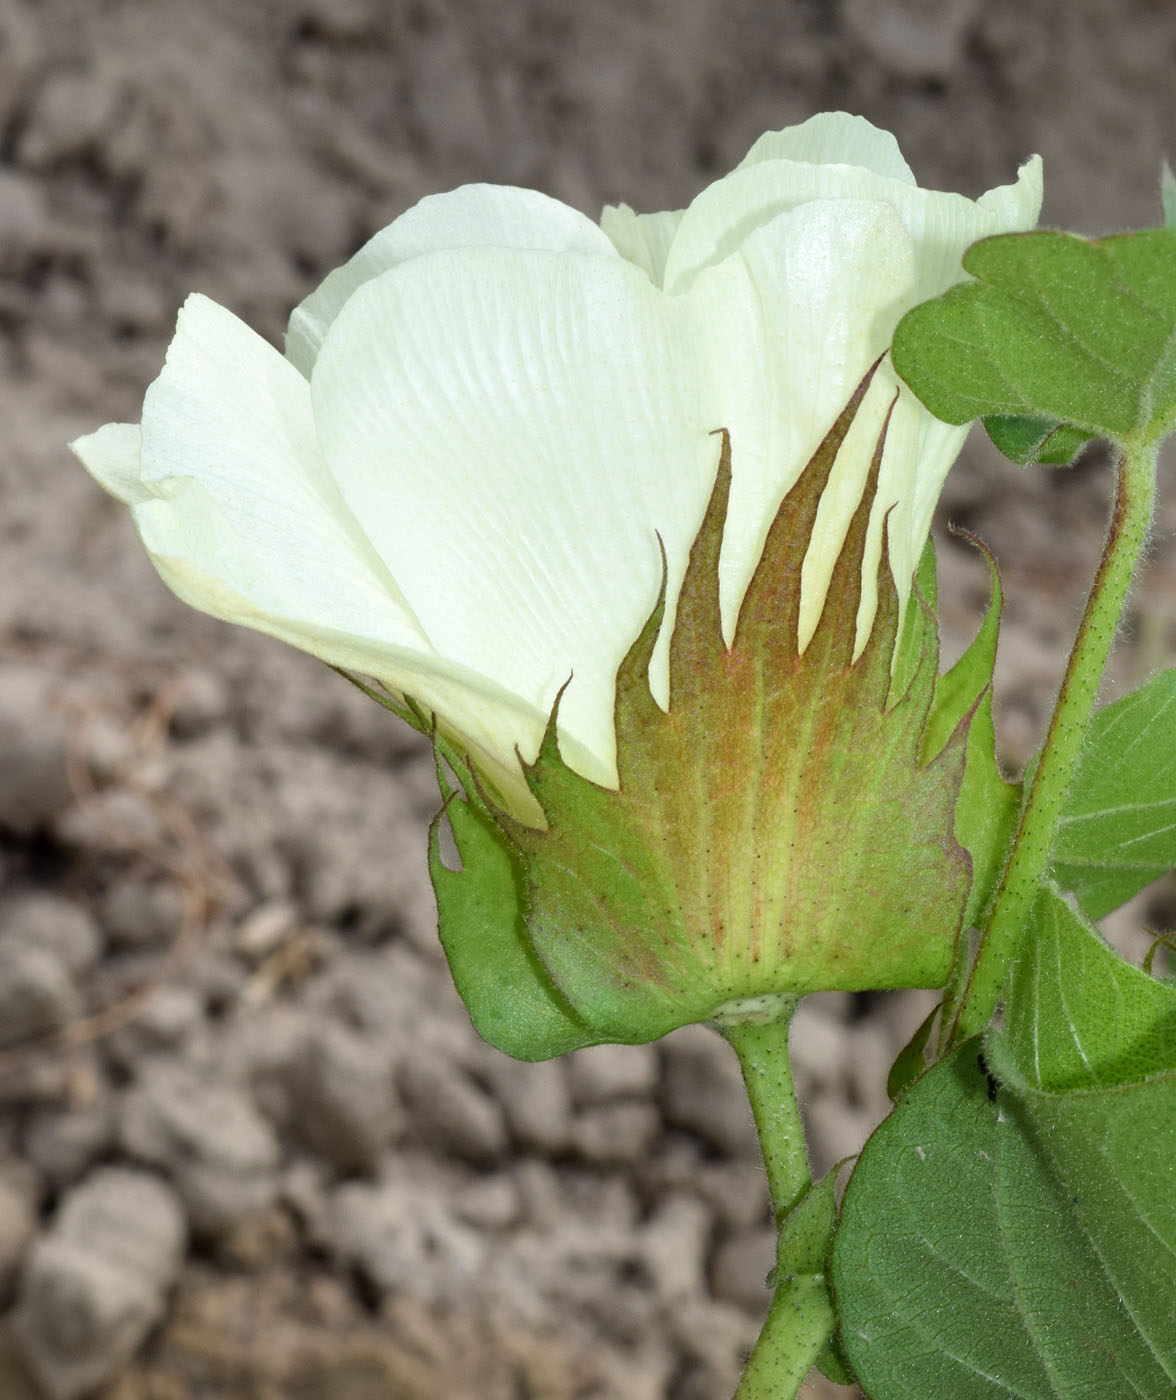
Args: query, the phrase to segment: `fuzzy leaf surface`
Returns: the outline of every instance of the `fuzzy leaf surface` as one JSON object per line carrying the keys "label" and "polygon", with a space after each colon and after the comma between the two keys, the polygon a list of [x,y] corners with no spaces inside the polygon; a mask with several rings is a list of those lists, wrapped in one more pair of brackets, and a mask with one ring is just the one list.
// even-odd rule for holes
{"label": "fuzzy leaf surface", "polygon": [[1118,441],[1155,441],[1170,432],[1176,420],[1176,229],[1162,228],[1090,240],[1066,233],[1040,232],[998,236],[975,243],[964,256],[964,267],[975,278],[910,311],[897,328],[892,355],[899,373],[932,412],[951,424],[984,417],[994,440],[1016,460],[1060,463],[1092,436]]}
{"label": "fuzzy leaf surface", "polygon": [[1063,888],[1073,891],[1090,918],[1101,918],[1176,865],[1176,668],[1156,674],[1139,689],[1100,710],[1092,719],[1090,735],[1063,810],[1053,852],[1053,876]]}
{"label": "fuzzy leaf surface", "polygon": [[1176,1388],[1176,1333],[1171,1320],[1176,1274],[1176,1194],[1172,1190],[1172,1143],[1176,1128],[1176,989],[1156,982],[1118,958],[1055,889],[1045,891],[1007,993],[1005,1032],[967,1042],[920,1080],[867,1144],[847,1190],[834,1255],[834,1281],[847,1353],[871,1400],[996,1400],[1088,1400],[1111,1395],[1160,1400]]}

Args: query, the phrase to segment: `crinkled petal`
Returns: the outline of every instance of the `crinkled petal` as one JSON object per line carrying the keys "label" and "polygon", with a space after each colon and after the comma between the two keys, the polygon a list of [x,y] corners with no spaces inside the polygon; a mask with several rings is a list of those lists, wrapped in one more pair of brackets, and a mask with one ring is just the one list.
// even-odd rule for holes
{"label": "crinkled petal", "polygon": [[[325,340],[312,380],[315,415],[326,458],[346,499],[401,585],[434,646],[545,712],[571,676],[560,710],[560,743],[576,742],[595,759],[585,776],[615,784],[614,686],[617,666],[654,605],[662,572],[655,531],[665,546],[673,599],[712,484],[720,445],[687,309],[660,294],[640,269],[616,257],[471,248],[415,259],[371,281],[351,297]],[[663,644],[650,672],[654,693],[665,704],[669,679]]]}
{"label": "crinkled petal", "polygon": [[409,259],[432,252],[465,247],[493,247],[613,253],[612,245],[599,227],[581,213],[540,192],[508,186],[473,184],[424,199],[375,235],[346,263],[335,270],[292,312],[286,338],[286,355],[308,378],[326,333],[345,301],[368,280]]}
{"label": "crinkled petal", "polygon": [[625,204],[604,207],[601,217],[601,227],[623,257],[646,271],[655,286],[662,286],[665,266],[670,246],[685,211],[669,211],[650,214],[638,214]]}
{"label": "crinkled petal", "polygon": [[139,424],[108,423],[94,432],[77,439],[70,444],[71,449],[98,483],[107,491],[125,504],[134,505],[151,498],[151,493],[142,480],[140,456],[141,450],[141,432]]}
{"label": "crinkled petal", "polygon": [[[697,340],[707,348],[721,422],[732,434],[732,487],[720,565],[720,596],[725,634],[731,638],[744,592],[761,554],[768,526],[782,497],[791,488],[870,367],[887,348],[897,320],[908,304],[914,273],[911,240],[890,203],[850,200],[817,200],[782,215],[750,236],[736,254],[700,276],[686,300],[695,318]],[[802,625],[810,634],[820,614],[833,563],[864,486],[874,440],[856,431],[864,447],[844,446],[831,485],[833,504],[824,535],[810,551],[823,556],[802,593]]]}
{"label": "crinkled petal", "polygon": [[[133,513],[141,538],[161,576],[183,601],[224,620],[254,628],[340,667],[377,678],[399,700],[410,694],[426,711],[441,715],[444,731],[457,736],[490,783],[522,819],[542,818],[521,777],[514,744],[537,749],[547,716],[469,668],[434,655],[415,629],[387,611],[357,617],[363,631],[348,631],[346,611],[323,606],[291,610],[288,598],[275,592],[285,586],[270,556],[258,553],[249,522],[217,504],[200,481],[190,478],[175,482],[168,496],[140,504]],[[330,604],[329,586],[322,587],[322,604]]]}
{"label": "crinkled petal", "polygon": [[271,631],[298,627],[308,650],[316,631],[334,631],[431,652],[430,646],[324,468],[310,414],[310,386],[282,356],[233,315],[202,296],[185,302],[164,369],[146,394],[142,427],[111,425],[77,444],[78,454],[102,484],[129,503],[148,550],[169,583],[185,578],[184,600],[229,620]]}
{"label": "crinkled petal", "polygon": [[916,183],[915,177],[901,153],[897,140],[891,133],[876,127],[863,117],[843,112],[818,113],[804,122],[780,131],[766,133],[755,142],[736,170],[765,161],[779,159],[816,164],[856,166],[911,185]]}
{"label": "crinkled petal", "polygon": [[1033,155],[1019,167],[1017,181],[991,189],[980,196],[976,202],[995,223],[994,232],[1027,230],[1035,226],[1040,215],[1043,193],[1043,163],[1040,155]]}
{"label": "crinkled petal", "polygon": [[687,210],[670,249],[665,272],[665,288],[673,294],[687,291],[701,271],[733,254],[755,230],[782,213],[813,200],[835,198],[891,202],[914,241],[918,272],[912,303],[936,296],[964,277],[960,258],[967,247],[982,236],[1031,228],[1039,215],[1041,194],[1040,162],[1035,159],[1022,167],[1017,184],[990,192],[981,202],[955,194],[922,190],[903,181],[846,165],[820,166],[775,158],[743,166],[702,192]]}

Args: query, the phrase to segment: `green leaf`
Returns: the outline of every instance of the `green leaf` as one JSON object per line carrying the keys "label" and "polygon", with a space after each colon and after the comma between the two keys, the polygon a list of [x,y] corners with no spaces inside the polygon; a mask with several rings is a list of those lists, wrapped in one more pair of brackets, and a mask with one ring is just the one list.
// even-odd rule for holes
{"label": "green leaf", "polygon": [[1099,711],[1092,721],[1089,738],[1064,807],[1053,850],[1052,876],[1063,888],[1073,891],[1090,918],[1100,918],[1176,865],[1176,669],[1155,675],[1139,689]]}
{"label": "green leaf", "polygon": [[1003,1045],[1025,1087],[1050,1092],[1113,1088],[1176,1070],[1176,988],[1153,978],[1120,957],[1078,911],[1072,908],[1056,887],[1045,886],[1035,906],[1032,937],[1025,939],[1006,986]]}
{"label": "green leaf", "polygon": [[1169,1076],[1138,1086],[1070,1095],[1016,1094],[986,1073],[974,1038],[925,1075],[867,1143],[847,1189],[834,1250],[833,1279],[845,1350],[870,1400],[1102,1400],[1111,1397],[1169,1400],[1176,1391],[1176,1329],[1172,1325],[1172,1259],[1176,1246],[1176,1195],[1170,1190],[1171,1144],[1176,1127],[1176,1078]]}
{"label": "green leaf", "polygon": [[846,1351],[871,1400],[970,1400],[1014,1396],[1027,1400],[1090,1400],[1122,1396],[1156,1400],[1176,1394],[1176,1334],[1172,1311],[1176,1277],[1176,1194],[1171,1190],[1172,1144],[1176,1134],[1176,988],[1156,981],[1119,958],[1055,888],[1045,889],[1006,990],[1005,1033],[967,1042],[920,1080],[867,1144],[847,1190],[834,1251],[834,1285]]}
{"label": "green leaf", "polygon": [[[522,912],[520,874],[508,842],[478,799],[472,779],[464,778],[473,795],[466,799],[451,788],[439,760],[438,777],[445,804],[429,830],[429,868],[438,904],[440,936],[455,982],[479,1035],[504,1053],[528,1061],[546,1059],[599,1041],[561,999],[528,943]],[[442,859],[440,832],[447,817],[464,868],[452,871]]]}
{"label": "green leaf", "polygon": [[1052,419],[1003,415],[989,415],[982,420],[992,442],[1001,452],[1019,465],[1034,463],[1047,466],[1069,466],[1095,436]]}
{"label": "green leaf", "polygon": [[936,1019],[940,1012],[940,1006],[936,1005],[920,1024],[905,1046],[900,1051],[892,1065],[887,1078],[887,1093],[892,1102],[897,1102],[927,1068],[926,1051]]}
{"label": "green leaf", "polygon": [[1170,228],[1176,226],[1176,179],[1166,159],[1162,164],[1161,181],[1161,198],[1164,226]]}
{"label": "green leaf", "polygon": [[1092,240],[1065,233],[1041,232],[998,236],[975,243],[964,256],[964,267],[975,279],[911,310],[898,326],[892,348],[895,367],[922,401],[942,420],[961,424],[978,417],[995,421],[995,439],[1018,461],[1032,460],[1039,449],[1047,461],[1067,460],[1086,437],[1099,436],[1118,442],[1159,440],[1176,424],[1176,228],[1162,228]]}

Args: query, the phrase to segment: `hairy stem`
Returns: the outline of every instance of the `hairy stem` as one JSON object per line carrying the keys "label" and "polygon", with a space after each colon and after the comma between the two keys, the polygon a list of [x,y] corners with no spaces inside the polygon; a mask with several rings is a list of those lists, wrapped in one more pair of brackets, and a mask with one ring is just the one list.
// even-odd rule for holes
{"label": "hairy stem", "polygon": [[[774,1213],[778,1227],[809,1190],[811,1183],[804,1133],[794,1089],[788,1043],[789,1027],[796,1000],[788,999],[782,1003],[778,1019],[721,1024],[720,1029],[738,1054],[762,1147]],[[734,1397],[738,1400],[788,1400],[797,1392],[833,1330],[835,1319],[824,1279],[802,1276],[780,1278],[758,1339]]]}
{"label": "hairy stem", "polygon": [[732,1400],[792,1400],[819,1356],[836,1323],[828,1290],[823,1280],[803,1278],[777,1288],[759,1337]]}
{"label": "hairy stem", "polygon": [[1054,841],[1057,826],[1085,739],[1094,702],[1150,525],[1155,495],[1156,444],[1122,448],[1116,466],[1116,488],[1103,555],[1097,568],[1046,737],[1023,809],[1011,853],[949,1039],[952,1044],[980,1031],[991,1019],[1021,936],[1028,925]]}
{"label": "hairy stem", "polygon": [[763,1152],[774,1212],[778,1225],[811,1186],[804,1132],[793,1084],[788,1040],[791,1018],[796,1002],[790,998],[776,1020],[722,1024],[719,1029],[738,1054]]}

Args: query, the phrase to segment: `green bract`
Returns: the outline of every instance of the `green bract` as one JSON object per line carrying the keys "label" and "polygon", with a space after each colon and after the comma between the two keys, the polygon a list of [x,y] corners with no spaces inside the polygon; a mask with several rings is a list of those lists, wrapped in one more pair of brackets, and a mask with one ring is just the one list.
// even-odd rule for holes
{"label": "green bract", "polygon": [[[163,577],[187,602],[225,619],[261,629],[410,698],[473,763],[493,794],[523,820],[541,821],[518,759],[534,760],[560,687],[559,748],[573,770],[605,786],[617,783],[613,707],[616,671],[658,597],[665,551],[666,622],[650,657],[650,687],[661,707],[668,702],[668,643],[688,552],[713,489],[722,428],[732,445],[731,500],[718,575],[724,632],[728,640],[772,516],[908,308],[959,280],[961,253],[978,236],[1032,226],[1041,200],[1039,163],[977,201],[918,188],[892,137],[857,117],[831,113],[761,139],[741,165],[681,211],[650,216],[610,208],[600,224],[537,192],[476,184],[424,200],[376,236],[293,313],[284,356],[205,297],[186,302],[162,373],[146,394],[141,426],[111,424],[74,444],[91,473],[130,506],[142,540]],[[942,481],[964,433],[934,420],[905,389],[893,409],[867,547],[869,566],[857,627],[859,649],[873,621],[875,563],[887,511],[893,577],[904,600]],[[896,381],[884,366],[831,475],[802,564],[801,639],[811,637]]]}

